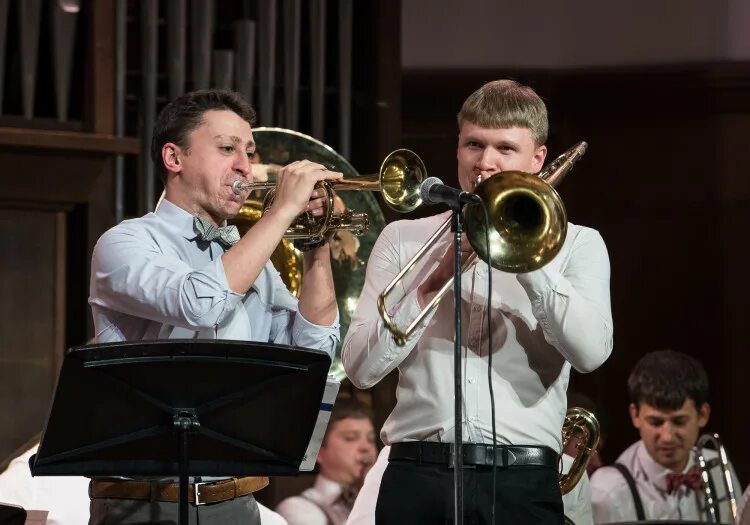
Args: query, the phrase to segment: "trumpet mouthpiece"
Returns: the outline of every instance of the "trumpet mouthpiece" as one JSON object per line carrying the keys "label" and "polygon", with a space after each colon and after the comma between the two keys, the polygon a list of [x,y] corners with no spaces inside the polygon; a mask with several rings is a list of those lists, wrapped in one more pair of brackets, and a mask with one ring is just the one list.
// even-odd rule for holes
{"label": "trumpet mouthpiece", "polygon": [[240,195],[245,192],[249,189],[241,180],[238,180],[233,183],[232,187],[233,191],[236,195]]}

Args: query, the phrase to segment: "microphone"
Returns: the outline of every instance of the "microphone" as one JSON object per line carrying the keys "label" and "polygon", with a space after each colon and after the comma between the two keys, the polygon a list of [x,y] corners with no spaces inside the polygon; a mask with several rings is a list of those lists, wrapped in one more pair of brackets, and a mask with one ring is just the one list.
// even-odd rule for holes
{"label": "microphone", "polygon": [[429,177],[422,182],[420,186],[420,193],[422,198],[425,202],[433,204],[444,203],[453,206],[467,204],[476,204],[481,203],[481,198],[477,195],[473,193],[460,190],[443,184],[439,178],[435,177]]}

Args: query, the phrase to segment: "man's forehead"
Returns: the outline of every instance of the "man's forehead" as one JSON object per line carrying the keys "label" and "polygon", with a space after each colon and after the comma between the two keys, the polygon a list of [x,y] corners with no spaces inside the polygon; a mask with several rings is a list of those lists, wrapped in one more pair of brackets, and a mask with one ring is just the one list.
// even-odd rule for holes
{"label": "man's forehead", "polygon": [[697,412],[697,408],[694,402],[691,398],[686,398],[681,406],[675,409],[664,409],[658,408],[644,401],[639,402],[639,410],[643,416],[647,416],[667,418],[679,417],[691,414]]}
{"label": "man's forehead", "polygon": [[480,136],[500,139],[521,140],[528,138],[531,139],[531,131],[529,128],[516,126],[502,127],[497,128],[493,127],[484,127],[480,125],[467,122],[461,126],[460,135],[466,137]]}
{"label": "man's forehead", "polygon": [[353,430],[358,430],[363,428],[367,428],[369,429],[373,428],[372,423],[369,418],[365,417],[360,418],[352,417],[347,417],[335,421],[331,430],[335,431],[338,430],[346,431]]}

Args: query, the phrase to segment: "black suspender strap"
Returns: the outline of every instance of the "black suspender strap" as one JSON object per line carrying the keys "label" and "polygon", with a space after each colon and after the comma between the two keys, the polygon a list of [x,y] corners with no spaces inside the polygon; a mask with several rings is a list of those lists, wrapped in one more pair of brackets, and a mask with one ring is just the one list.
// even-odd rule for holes
{"label": "black suspender strap", "polygon": [[635,507],[637,520],[642,521],[646,519],[641,499],[633,476],[625,465],[619,463],[615,463],[611,465],[618,470],[625,479],[631,492]]}

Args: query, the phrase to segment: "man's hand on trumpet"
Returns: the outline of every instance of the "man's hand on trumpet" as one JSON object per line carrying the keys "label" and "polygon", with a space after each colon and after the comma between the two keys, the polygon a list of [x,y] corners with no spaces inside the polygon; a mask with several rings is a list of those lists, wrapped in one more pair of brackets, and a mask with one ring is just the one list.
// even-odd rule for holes
{"label": "man's hand on trumpet", "polygon": [[332,181],[342,178],[342,173],[330,171],[323,165],[306,160],[300,160],[292,163],[282,168],[277,174],[276,191],[276,196],[271,209],[283,214],[291,221],[303,212],[309,212],[315,216],[322,216],[325,212],[326,201],[324,191],[314,187],[320,181],[327,180]]}
{"label": "man's hand on trumpet", "polygon": [[[447,282],[452,280],[454,275],[454,244],[451,242],[442,257],[439,264],[435,269],[418,288],[418,301],[421,308],[425,307],[429,301],[426,297],[440,290]],[[461,264],[464,265],[471,255],[475,253],[468,240],[466,234],[462,234],[461,245]]]}

